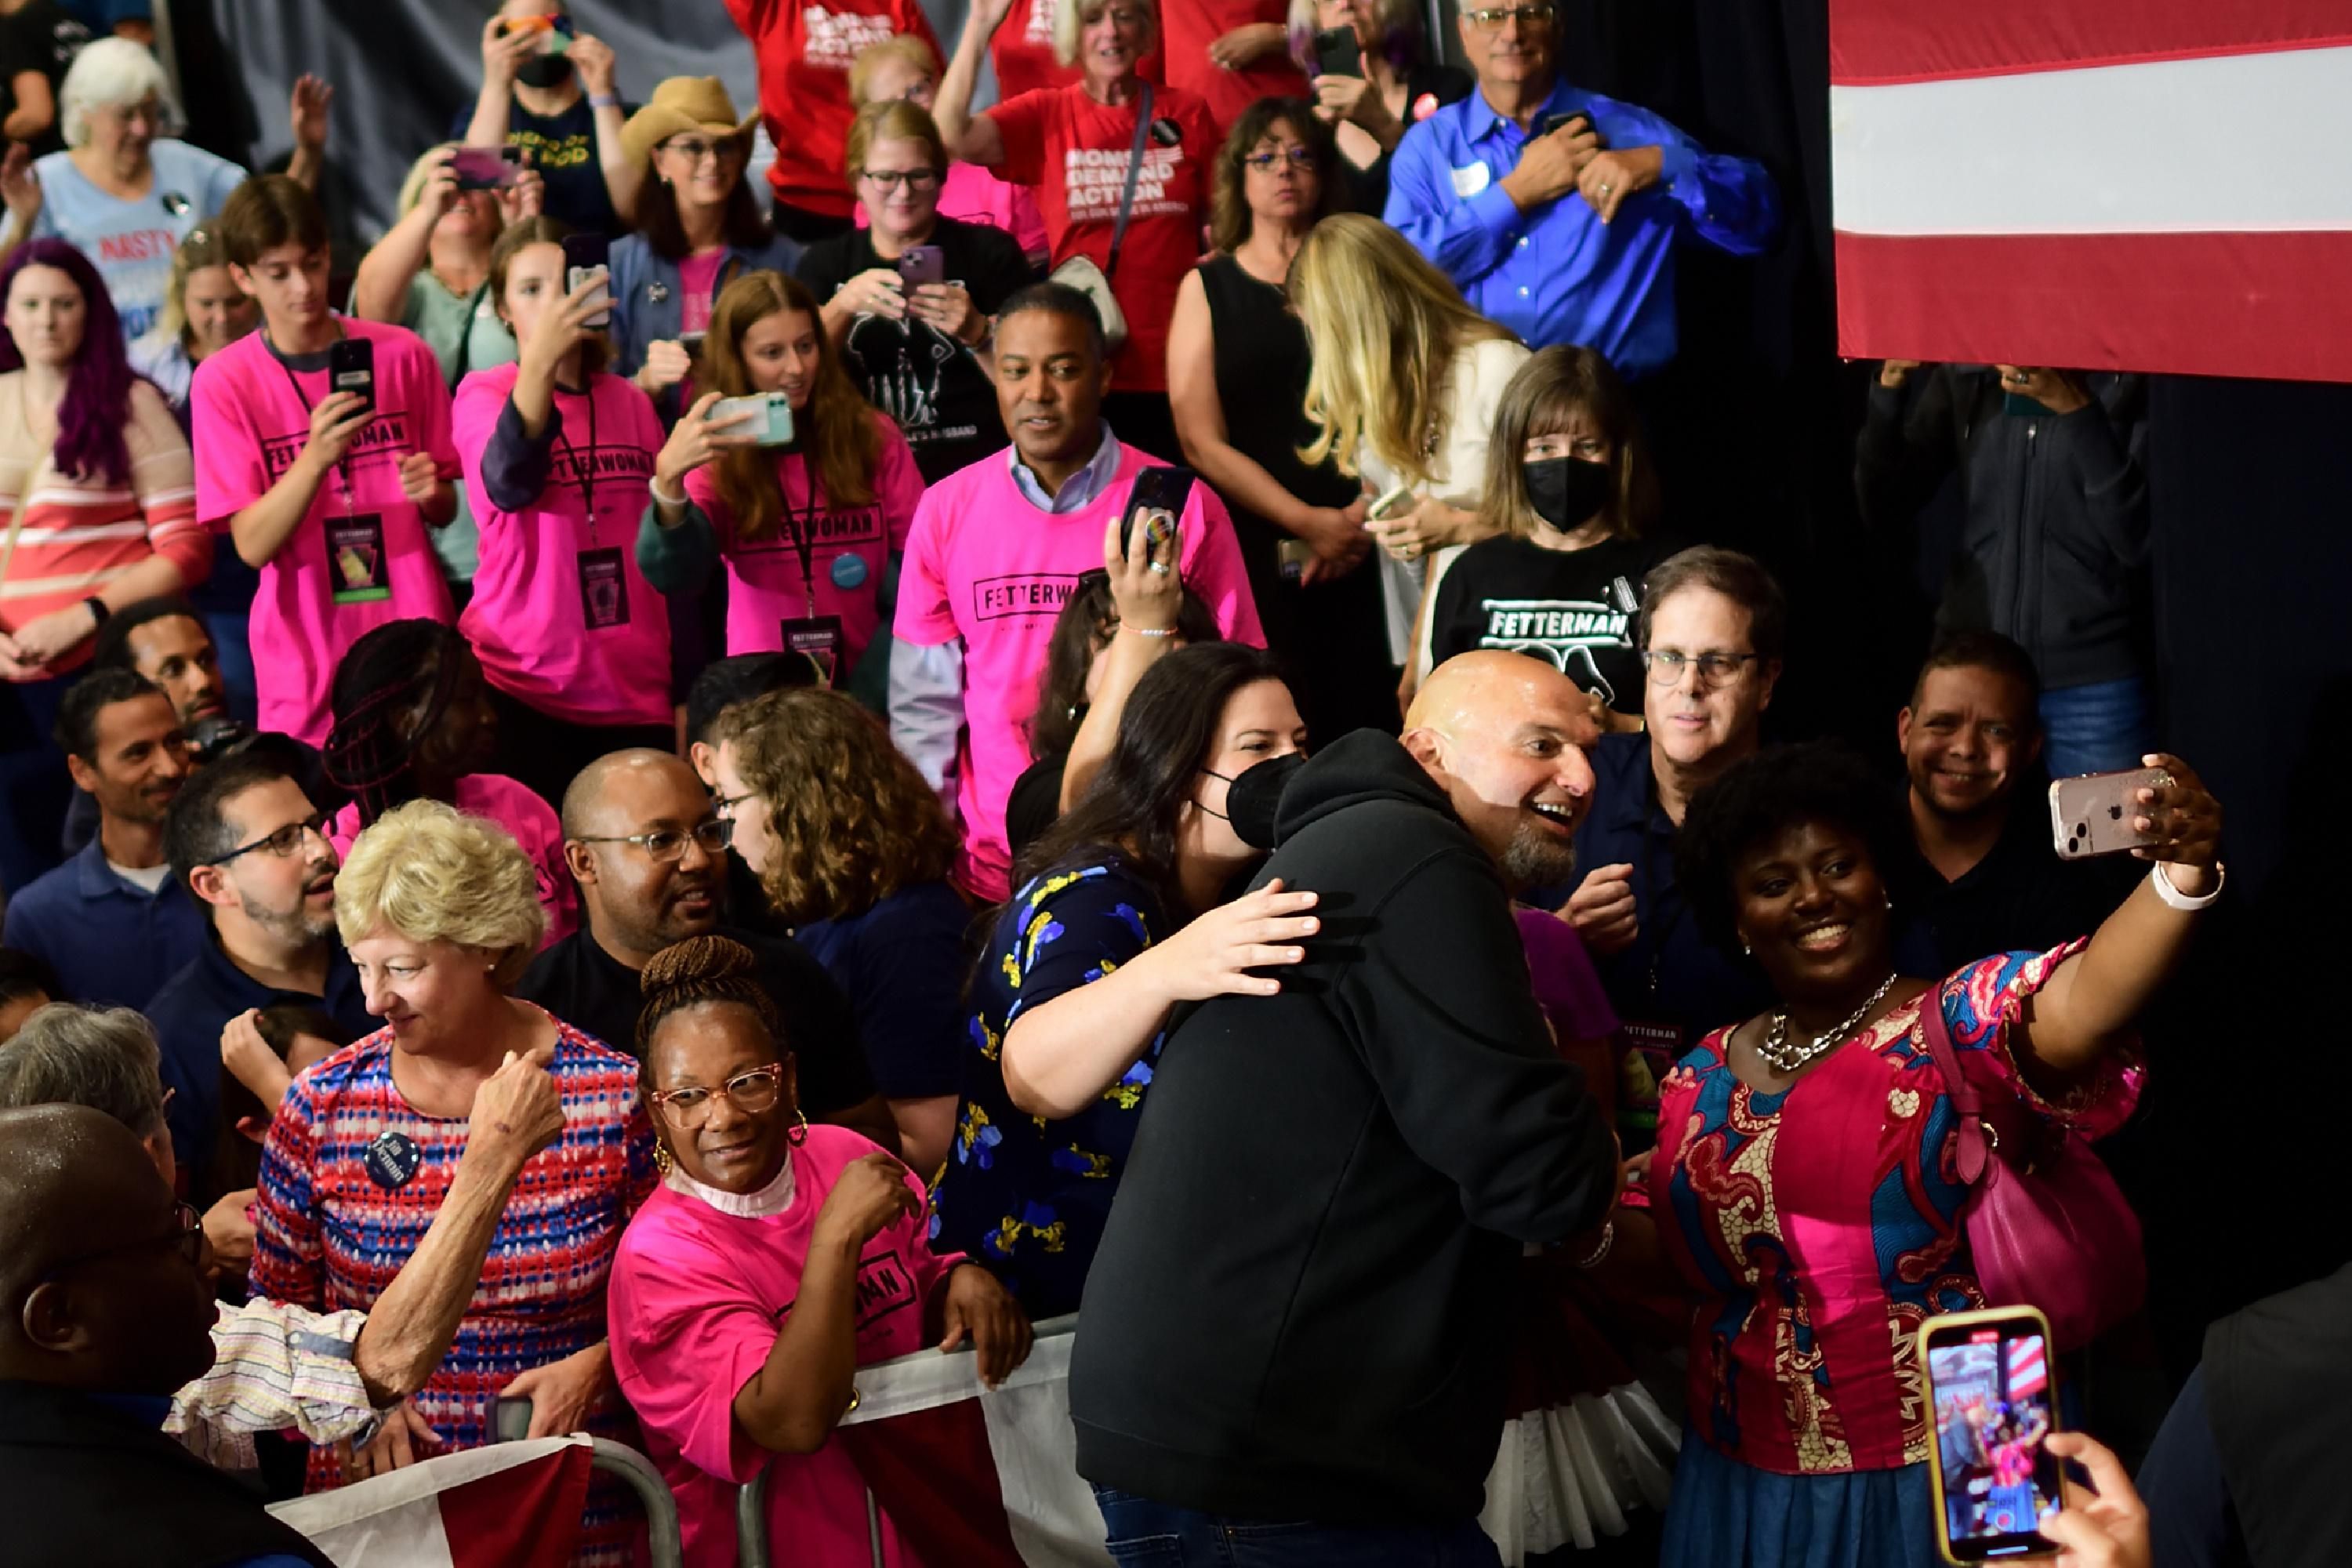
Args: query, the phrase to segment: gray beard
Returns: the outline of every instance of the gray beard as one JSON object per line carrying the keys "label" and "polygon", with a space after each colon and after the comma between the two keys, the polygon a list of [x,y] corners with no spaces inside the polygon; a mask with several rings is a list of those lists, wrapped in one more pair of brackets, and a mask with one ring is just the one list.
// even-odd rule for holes
{"label": "gray beard", "polygon": [[1526,889],[1559,886],[1570,880],[1577,867],[1573,839],[1563,845],[1551,840],[1547,830],[1535,825],[1523,823],[1515,832],[1499,865],[1507,885],[1516,893]]}

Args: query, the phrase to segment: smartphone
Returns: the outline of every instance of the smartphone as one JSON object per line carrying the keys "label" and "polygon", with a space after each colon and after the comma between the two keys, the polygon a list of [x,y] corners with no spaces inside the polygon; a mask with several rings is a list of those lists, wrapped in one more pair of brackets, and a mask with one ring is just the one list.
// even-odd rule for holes
{"label": "smartphone", "polygon": [[371,412],[375,408],[373,376],[373,344],[371,339],[345,336],[330,344],[328,362],[330,394],[349,392],[359,395]]}
{"label": "smartphone", "polygon": [[2155,786],[2166,775],[2161,768],[2143,768],[2112,773],[2086,774],[2053,781],[2048,789],[2054,845],[2062,859],[2079,859],[2119,853],[2154,842],[2154,835],[2139,833],[2130,824],[2139,812],[2137,793]]}
{"label": "smartphone", "polygon": [[1411,486],[1400,484],[1375,499],[1366,510],[1367,521],[1384,521],[1396,512],[1404,510],[1412,499]]}
{"label": "smartphone", "polygon": [[1277,560],[1280,575],[1286,581],[1296,583],[1301,581],[1305,566],[1314,559],[1313,547],[1306,541],[1296,538],[1286,538],[1277,544]]}
{"label": "smartphone", "polygon": [[493,148],[460,147],[455,150],[448,163],[460,191],[499,189],[513,185],[521,173],[522,149],[512,144]]}
{"label": "smartphone", "polygon": [[2047,1321],[2035,1308],[2013,1307],[1932,1317],[1920,1329],[1918,1363],[1925,1370],[1933,1427],[1930,1475],[1936,1500],[1940,1549],[1947,1562],[1965,1567],[1988,1562],[2054,1555],[2060,1548],[2036,1528],[2063,1506],[2061,1463],[2043,1445],[2048,1434],[2060,1428],[2055,1359]]}
{"label": "smartphone", "polygon": [[1181,467],[1158,466],[1142,468],[1134,480],[1121,526],[1121,557],[1131,554],[1139,522],[1144,522],[1148,537],[1156,540],[1166,536],[1152,531],[1159,527],[1172,530],[1181,517],[1197,477],[1192,470]]}
{"label": "smartphone", "polygon": [[896,259],[896,268],[905,289],[909,293],[919,286],[941,284],[945,280],[943,251],[934,245],[916,245],[906,247]]}
{"label": "smartphone", "polygon": [[1318,75],[1360,78],[1363,75],[1360,40],[1352,26],[1322,29],[1314,36],[1312,49]]}
{"label": "smartphone", "polygon": [[[609,280],[609,240],[605,235],[583,233],[567,236],[562,242],[566,262],[566,293],[576,290],[593,275]],[[583,322],[589,327],[602,329],[611,324],[609,286],[605,294],[606,309]]]}
{"label": "smartphone", "polygon": [[518,33],[535,33],[540,35],[537,52],[543,55],[561,55],[569,49],[575,35],[575,25],[568,16],[541,15],[504,20],[499,28],[501,35],[509,36]]}
{"label": "smartphone", "polygon": [[1594,135],[1597,145],[1605,149],[1606,142],[1586,111],[1580,110],[1552,113],[1545,116],[1537,122],[1532,134],[1536,136],[1546,135],[1581,121]]}
{"label": "smartphone", "polygon": [[751,436],[760,446],[770,447],[791,445],[794,438],[794,419],[788,397],[781,392],[722,399],[713,405],[705,418],[709,425],[724,425],[741,417],[744,422],[723,433],[730,436]]}

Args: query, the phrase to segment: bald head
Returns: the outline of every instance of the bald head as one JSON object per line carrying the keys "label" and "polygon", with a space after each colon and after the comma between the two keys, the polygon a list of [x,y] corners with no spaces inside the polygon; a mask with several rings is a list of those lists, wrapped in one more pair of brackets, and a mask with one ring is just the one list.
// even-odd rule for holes
{"label": "bald head", "polygon": [[[690,837],[715,815],[716,806],[691,766],[671,753],[643,748],[609,753],[583,769],[565,794],[562,815],[567,863],[580,887],[592,936],[606,952],[631,968],[639,968],[660,949],[711,930],[718,922],[726,851],[711,852]],[[664,860],[645,844],[621,842],[633,837],[671,833],[687,838],[677,858]]]}
{"label": "bald head", "polygon": [[106,1113],[79,1105],[49,1104],[0,1111],[0,1377],[121,1393],[163,1394],[199,1375],[212,1362],[210,1291],[205,1274],[180,1251],[177,1204],[136,1135]]}
{"label": "bald head", "polygon": [[1591,700],[1572,680],[1541,659],[1509,651],[1486,650],[1462,654],[1441,666],[1422,684],[1407,714],[1402,742],[1449,798],[1466,826],[1496,861],[1515,891],[1565,881],[1574,869],[1573,834],[1590,806],[1594,779],[1583,752],[1600,736]]}

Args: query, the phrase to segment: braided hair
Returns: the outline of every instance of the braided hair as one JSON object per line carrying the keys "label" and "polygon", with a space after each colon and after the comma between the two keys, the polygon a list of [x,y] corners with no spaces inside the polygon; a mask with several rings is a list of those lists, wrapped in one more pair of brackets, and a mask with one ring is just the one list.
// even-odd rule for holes
{"label": "braided hair", "polygon": [[331,781],[355,797],[362,828],[420,795],[414,764],[418,745],[435,728],[454,696],[463,668],[465,643],[454,627],[427,619],[403,619],[377,626],[356,640],[337,666],[330,697],[333,725],[323,752],[324,767]]}
{"label": "braided hair", "polygon": [[673,1014],[704,1003],[730,1003],[748,1008],[777,1043],[781,1053],[789,1055],[789,1046],[772,999],[759,978],[757,955],[740,942],[716,934],[688,938],[656,952],[646,963],[639,978],[644,996],[636,1028],[637,1053],[650,1073],[651,1040],[660,1024]]}

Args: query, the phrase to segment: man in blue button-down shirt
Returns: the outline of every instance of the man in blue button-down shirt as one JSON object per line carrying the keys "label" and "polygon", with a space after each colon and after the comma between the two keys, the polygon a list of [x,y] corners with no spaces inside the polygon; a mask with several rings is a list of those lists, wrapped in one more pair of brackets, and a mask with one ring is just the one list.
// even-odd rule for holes
{"label": "man in blue button-down shirt", "polygon": [[79,1001],[143,1008],[167,978],[194,958],[204,943],[205,921],[192,900],[172,880],[163,844],[166,812],[192,767],[180,720],[166,693],[130,670],[106,668],[86,676],[62,701],[58,731],[75,783],[95,798],[100,816],[97,834],[75,858],[28,884],[8,902],[0,944],[37,954],[54,968],[68,994]]}
{"label": "man in blue button-down shirt", "polygon": [[1596,347],[1628,378],[1638,380],[1667,366],[1676,353],[1674,250],[1688,234],[1738,255],[1756,254],[1770,243],[1780,216],[1770,176],[1752,161],[1706,153],[1670,122],[1644,110],[1575,89],[1554,72],[1555,9],[1543,0],[1482,0],[1460,12],[1459,28],[1479,89],[1410,129],[1396,150],[1385,218],[1451,277],[1473,306],[1536,347],[1564,343]]}

